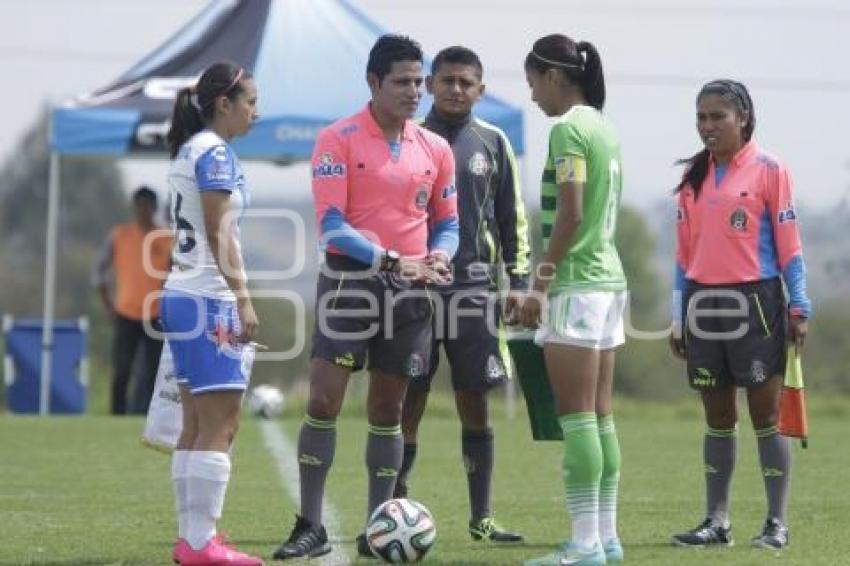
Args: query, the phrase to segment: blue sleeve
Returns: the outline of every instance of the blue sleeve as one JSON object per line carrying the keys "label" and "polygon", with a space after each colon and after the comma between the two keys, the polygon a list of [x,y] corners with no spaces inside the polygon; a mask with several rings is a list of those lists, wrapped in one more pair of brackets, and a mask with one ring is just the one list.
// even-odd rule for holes
{"label": "blue sleeve", "polygon": [[806,268],[801,254],[797,254],[791,258],[782,273],[782,277],[785,283],[789,296],[789,306],[792,311],[795,311],[808,320],[812,313],[812,305],[810,300],[807,295],[806,282]]}
{"label": "blue sleeve", "polygon": [[219,145],[211,148],[204,153],[195,161],[195,174],[199,191],[220,190],[230,192],[236,187],[237,175],[236,159],[231,149],[225,145]]}
{"label": "blue sleeve", "polygon": [[340,210],[334,207],[329,207],[321,221],[322,242],[326,245],[330,244],[342,253],[367,265],[375,265],[383,252],[380,248],[370,241],[348,223]]}
{"label": "blue sleeve", "polygon": [[440,250],[444,251],[449,255],[449,259],[453,258],[459,246],[459,224],[457,218],[451,217],[443,220],[435,225],[431,231],[428,247],[429,251],[434,250]]}
{"label": "blue sleeve", "polygon": [[683,268],[676,262],[673,294],[671,314],[674,323],[683,323],[683,302],[686,284],[685,272]]}

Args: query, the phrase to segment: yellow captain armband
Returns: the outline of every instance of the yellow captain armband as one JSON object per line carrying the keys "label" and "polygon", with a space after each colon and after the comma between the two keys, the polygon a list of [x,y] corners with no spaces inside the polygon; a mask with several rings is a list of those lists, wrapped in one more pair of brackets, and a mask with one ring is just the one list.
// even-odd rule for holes
{"label": "yellow captain armband", "polygon": [[567,155],[554,158],[555,174],[556,183],[561,184],[569,182],[576,183],[585,183],[587,178],[586,169],[586,162],[584,158],[572,155]]}

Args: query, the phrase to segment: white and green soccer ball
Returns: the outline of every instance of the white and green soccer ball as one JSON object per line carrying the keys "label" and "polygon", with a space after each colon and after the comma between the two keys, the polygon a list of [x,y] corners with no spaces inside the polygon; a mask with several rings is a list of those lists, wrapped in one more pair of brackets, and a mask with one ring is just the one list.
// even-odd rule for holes
{"label": "white and green soccer ball", "polygon": [[277,387],[265,384],[254,386],[249,392],[247,398],[247,408],[252,415],[262,418],[270,419],[275,418],[281,415],[284,409],[285,399],[284,395]]}
{"label": "white and green soccer ball", "polygon": [[436,525],[430,512],[423,504],[407,499],[391,499],[378,506],[372,514],[366,526],[366,539],[371,550],[386,563],[408,563],[420,561],[430,549],[436,540]]}

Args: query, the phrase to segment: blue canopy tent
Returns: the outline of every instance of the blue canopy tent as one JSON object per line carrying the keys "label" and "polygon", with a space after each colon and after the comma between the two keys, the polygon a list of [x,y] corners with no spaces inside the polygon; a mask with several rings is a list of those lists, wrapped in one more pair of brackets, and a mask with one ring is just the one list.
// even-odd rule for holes
{"label": "blue canopy tent", "polygon": [[[164,140],[175,95],[179,89],[194,83],[205,66],[225,58],[242,65],[254,75],[260,94],[260,118],[250,134],[234,143],[240,158],[288,163],[309,159],[318,130],[338,119],[358,111],[370,97],[364,74],[369,51],[383,29],[346,0],[214,0],[175,35],[108,86],[68,101],[53,110],[50,127],[51,161],[50,165],[41,392],[48,391],[55,285],[56,232],[58,213],[60,155],[166,156]],[[487,94],[475,109],[479,117],[503,129],[519,155],[524,151],[522,111]],[[429,109],[432,101],[426,95],[419,109],[423,113]],[[41,409],[46,414],[48,399],[43,395]]]}

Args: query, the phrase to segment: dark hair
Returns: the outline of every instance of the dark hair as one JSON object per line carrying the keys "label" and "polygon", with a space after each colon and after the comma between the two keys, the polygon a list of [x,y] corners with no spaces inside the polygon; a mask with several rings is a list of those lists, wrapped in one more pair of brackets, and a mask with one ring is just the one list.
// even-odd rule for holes
{"label": "dark hair", "polygon": [[175,99],[170,128],[166,136],[171,158],[176,156],[181,146],[192,136],[203,129],[207,123],[214,118],[216,98],[225,96],[234,101],[243,91],[242,81],[252,76],[240,66],[232,62],[222,61],[213,64],[204,71],[195,86],[181,89]]}
{"label": "dark hair", "polygon": [[580,87],[585,98],[589,104],[599,110],[604,107],[606,91],[601,59],[597,50],[592,43],[584,41],[576,42],[563,34],[552,34],[536,40],[525,61],[525,68],[541,74],[553,68],[560,70],[569,80]]}
{"label": "dark hair", "polygon": [[437,53],[431,64],[430,75],[436,75],[439,69],[442,64],[457,64],[473,66],[477,69],[480,78],[483,74],[483,66],[477,54],[470,49],[462,46],[452,46],[444,49]]}
{"label": "dark hair", "polygon": [[[726,79],[709,81],[702,87],[697,96],[697,103],[703,97],[711,94],[720,96],[736,108],[739,115],[746,115],[748,119],[742,130],[742,136],[745,143],[751,140],[755,127],[756,120],[753,102],[747,88],[742,83]],[[674,192],[679,193],[687,184],[693,189],[695,198],[698,198],[701,188],[709,169],[710,151],[706,147],[689,158],[677,160],[676,165],[688,165],[684,175]]]}
{"label": "dark hair", "polygon": [[405,61],[423,62],[423,52],[418,42],[406,36],[395,34],[386,34],[379,37],[370,51],[366,72],[376,75],[379,84],[390,71],[393,63]]}
{"label": "dark hair", "polygon": [[157,205],[157,194],[150,188],[148,186],[142,185],[133,192],[132,197],[132,202],[136,203],[141,200],[148,200],[155,208]]}

